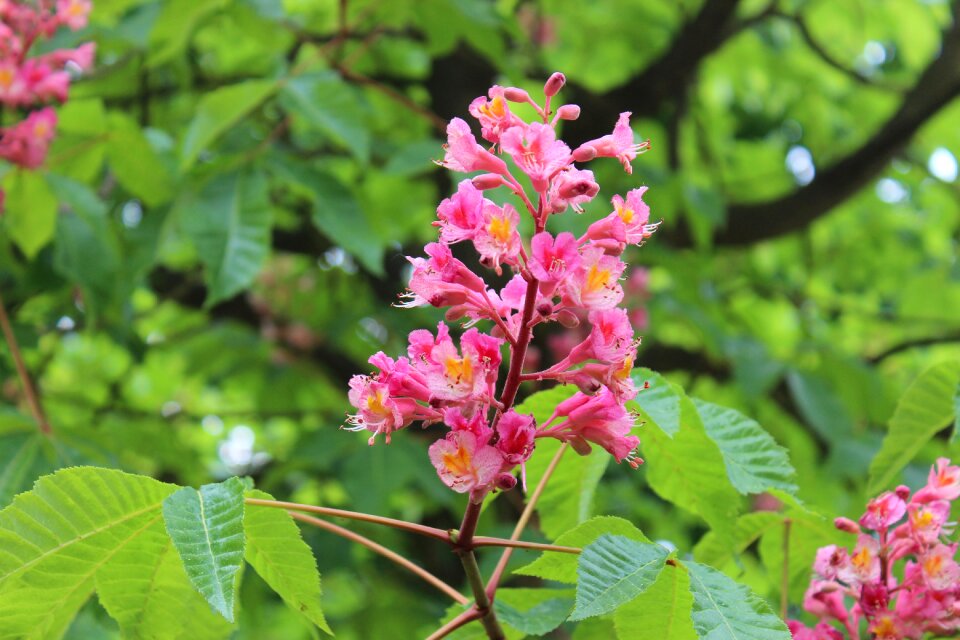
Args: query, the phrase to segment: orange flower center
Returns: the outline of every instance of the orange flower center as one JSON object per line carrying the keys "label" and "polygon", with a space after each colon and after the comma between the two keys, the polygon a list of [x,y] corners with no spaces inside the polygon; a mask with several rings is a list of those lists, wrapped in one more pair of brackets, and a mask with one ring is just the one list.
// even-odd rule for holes
{"label": "orange flower center", "polygon": [[460,360],[449,356],[445,363],[446,376],[460,382],[472,383],[473,379],[473,367],[471,359],[467,356]]}
{"label": "orange flower center", "polygon": [[621,219],[625,224],[629,224],[632,220],[634,216],[634,211],[630,208],[624,205],[617,205],[616,210],[618,214]]}
{"label": "orange flower center", "polygon": [[509,241],[512,231],[512,226],[509,220],[505,218],[493,217],[488,226],[488,233],[500,243],[505,244]]}
{"label": "orange flower center", "polygon": [[448,453],[444,453],[442,457],[442,461],[447,470],[452,474],[458,476],[468,475],[472,469],[472,458],[468,450],[464,446],[459,446],[455,452]]}
{"label": "orange flower center", "polygon": [[595,264],[589,268],[587,276],[585,289],[589,292],[595,292],[607,286],[608,286],[611,276],[610,270],[600,268]]}
{"label": "orange flower center", "polygon": [[502,97],[498,96],[480,106],[479,110],[485,115],[492,118],[502,118],[505,114],[505,102]]}

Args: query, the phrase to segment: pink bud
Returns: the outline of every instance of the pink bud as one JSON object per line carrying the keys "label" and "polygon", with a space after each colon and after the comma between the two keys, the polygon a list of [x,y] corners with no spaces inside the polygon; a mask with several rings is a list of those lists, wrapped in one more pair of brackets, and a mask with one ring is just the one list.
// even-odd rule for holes
{"label": "pink bud", "polygon": [[531,102],[531,99],[527,91],[516,87],[506,87],[503,92],[503,96],[509,101],[519,103]]}
{"label": "pink bud", "polygon": [[599,191],[599,185],[594,181],[583,178],[564,182],[559,190],[559,196],[567,201],[576,197],[585,196],[589,198],[595,197]]}
{"label": "pink bud", "polygon": [[538,314],[544,317],[548,317],[552,314],[553,308],[553,304],[550,300],[546,300],[539,303],[536,309]]}
{"label": "pink bud", "polygon": [[573,104],[565,104],[558,108],[557,115],[560,119],[572,121],[578,119],[580,115],[580,106]]}
{"label": "pink bud", "polygon": [[837,529],[848,533],[859,534],[861,531],[860,527],[856,522],[844,517],[839,517],[834,520],[834,524]]}
{"label": "pink bud", "polygon": [[455,322],[463,318],[466,314],[466,307],[462,305],[452,307],[445,312],[444,317],[446,321],[451,322]]}
{"label": "pink bud", "polygon": [[508,491],[514,488],[517,483],[517,478],[510,473],[505,472],[498,475],[496,479],[496,486],[503,491]]}
{"label": "pink bud", "polygon": [[554,72],[546,82],[544,88],[544,92],[547,97],[551,97],[557,94],[562,89],[566,82],[565,74],[558,72]]}
{"label": "pink bud", "polygon": [[910,488],[904,485],[899,485],[895,490],[896,495],[902,500],[906,501],[909,497],[911,492]]}
{"label": "pink bud", "polygon": [[564,309],[557,314],[557,321],[563,326],[567,328],[574,328],[580,325],[580,321],[577,315],[570,310]]}
{"label": "pink bud", "polygon": [[584,145],[584,146],[579,147],[572,153],[572,157],[575,162],[586,162],[592,160],[597,157],[597,152],[593,147]]}
{"label": "pink bud", "polygon": [[494,173],[485,173],[475,177],[471,180],[472,184],[476,189],[485,190],[496,188],[505,184],[502,176]]}

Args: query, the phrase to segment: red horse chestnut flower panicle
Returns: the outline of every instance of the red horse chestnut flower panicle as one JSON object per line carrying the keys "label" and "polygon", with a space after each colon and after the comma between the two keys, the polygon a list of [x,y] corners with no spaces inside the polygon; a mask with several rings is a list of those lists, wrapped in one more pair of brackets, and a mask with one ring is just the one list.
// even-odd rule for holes
{"label": "red horse chestnut flower panicle", "polygon": [[[426,257],[409,257],[413,269],[401,307],[433,306],[446,309],[445,320],[465,322],[459,344],[446,324],[441,321],[435,334],[422,329],[410,333],[407,357],[393,360],[381,352],[369,360],[379,372],[351,380],[349,399],[357,411],[348,417],[349,428],[385,435],[419,421],[425,425],[440,422],[449,430],[429,448],[429,456],[444,484],[478,502],[490,491],[512,489],[540,438],[554,438],[587,455],[595,443],[621,461],[637,467],[639,438],[631,433],[637,420],[624,406],[637,392],[630,376],[638,346],[628,312],[618,307],[624,295],[620,281],[626,267],[620,256],[628,244],[640,244],[655,231],[642,187],[613,198],[614,209],[580,238],[569,232],[553,233],[546,228],[550,217],[571,209],[580,214],[601,190],[592,171],[576,167],[573,162],[602,157],[618,158],[626,167],[647,144],[636,144],[625,113],[612,134],[587,143],[576,154],[556,135],[559,122],[579,118],[579,106],[562,104],[554,113],[549,103],[565,85],[564,74],[556,73],[545,84],[542,105],[521,88],[493,86],[468,107],[490,149],[481,146],[467,122],[457,117],[449,122],[442,166],[457,172],[479,173],[458,183],[456,191],[437,206],[438,240],[425,246]],[[518,414],[513,407],[520,385],[527,379],[574,385],[579,391],[559,405],[551,418],[539,426],[533,416]],[[578,332],[562,361],[538,373],[525,373],[525,358],[536,326],[553,322]],[[477,260],[469,265],[452,253],[451,245],[469,241]],[[511,102],[530,105],[542,121],[526,122],[511,110]],[[500,289],[489,285],[483,271],[512,275]],[[487,199],[485,192],[505,186],[511,201]],[[528,238],[522,234],[526,215],[534,231]],[[533,189],[525,188],[514,171],[524,173]],[[506,359],[506,377],[501,382],[500,367]]]}
{"label": "red horse chestnut flower panicle", "polygon": [[918,640],[928,634],[945,636],[960,633],[960,566],[956,559],[958,544],[947,542],[950,502],[960,497],[960,467],[951,465],[948,459],[940,457],[930,472],[927,484],[912,495],[905,485],[870,500],[858,524],[847,518],[838,518],[835,523],[840,531],[857,534],[857,542],[852,551],[833,545],[819,549],[813,567],[815,576],[804,600],[804,609],[821,620],[812,630],[797,621],[788,621],[794,638],[815,638],[840,637],[838,627],[846,630],[849,638],[859,638],[859,627],[864,620],[872,638]]}

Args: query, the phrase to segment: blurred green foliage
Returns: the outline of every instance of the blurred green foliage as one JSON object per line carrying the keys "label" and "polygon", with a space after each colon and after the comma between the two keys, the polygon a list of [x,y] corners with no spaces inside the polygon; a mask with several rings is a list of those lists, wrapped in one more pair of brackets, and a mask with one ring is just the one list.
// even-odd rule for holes
{"label": "blurred green foliage", "polygon": [[[860,514],[873,461],[904,388],[932,364],[960,359],[960,196],[956,156],[960,151],[960,63],[943,72],[960,46],[955,3],[845,0],[622,0],[587,3],[564,0],[319,0],[98,0],[86,31],[60,35],[50,46],[97,41],[98,67],[72,87],[45,171],[27,174],[0,166],[8,210],[0,222],[0,287],[55,435],[49,440],[36,435],[8,349],[0,350],[0,505],[54,468],[85,463],[111,466],[188,486],[244,474],[278,498],[363,510],[448,527],[457,522],[463,501],[440,484],[425,455],[430,434],[403,432],[386,448],[337,430],[347,410],[345,383],[373,351],[402,352],[409,330],[436,323],[438,311],[390,309],[404,285],[406,262],[431,237],[435,206],[455,182],[430,161],[441,156],[442,125],[494,82],[535,90],[551,70],[563,70],[571,82],[563,97],[584,107],[583,119],[567,130],[573,143],[609,131],[619,110],[635,112],[635,130],[654,144],[629,177],[615,163],[593,164],[604,191],[580,218],[567,212],[557,225],[577,230],[608,209],[609,196],[644,183],[661,232],[625,258],[649,271],[648,292],[631,300],[648,315],[639,363],[663,374],[649,378],[752,417],[788,450],[802,506],[786,494],[745,498],[728,486],[706,486],[714,469],[705,463],[693,488],[670,488],[671,469],[625,469],[597,456],[574,460],[528,536],[554,538],[593,514],[616,514],[777,601],[780,588],[783,513],[793,521],[789,592],[798,605],[815,546],[837,540],[828,518]],[[324,577],[324,610],[339,638],[408,638],[428,634],[449,608],[440,596],[366,550],[319,531],[306,531]],[[945,428],[957,417],[957,375],[946,373],[934,416],[907,445],[912,455],[894,468],[873,468],[877,491],[899,478],[914,484],[934,457],[959,453]],[[239,602],[239,638],[307,638],[312,632],[250,571]],[[452,555],[398,533],[356,526],[460,587],[459,565]],[[641,403],[652,424],[639,432],[648,457],[669,446],[697,452],[700,442],[673,442],[671,427]],[[480,533],[507,536],[523,497],[515,490],[491,504]],[[72,625],[70,638],[116,637],[116,627],[93,602]],[[590,620],[555,637],[611,638],[613,619]],[[702,507],[681,511],[662,499],[686,490]],[[540,337],[535,355],[549,363],[551,343]],[[758,222],[746,215],[764,205],[771,213]],[[519,552],[510,566],[528,564],[535,555]],[[783,502],[781,515],[756,511]],[[496,554],[480,558],[488,572]]]}

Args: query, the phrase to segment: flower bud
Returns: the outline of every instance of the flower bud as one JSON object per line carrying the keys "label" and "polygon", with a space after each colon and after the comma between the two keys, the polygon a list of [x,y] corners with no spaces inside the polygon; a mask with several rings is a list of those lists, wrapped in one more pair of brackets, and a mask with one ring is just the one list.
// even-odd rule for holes
{"label": "flower bud", "polygon": [[834,525],[838,530],[849,533],[858,534],[861,532],[860,526],[856,522],[844,517],[839,517],[834,520]]}
{"label": "flower bud", "polygon": [[487,190],[499,187],[505,184],[502,176],[494,173],[485,173],[474,177],[471,181],[473,186],[479,190]]}
{"label": "flower bud", "polygon": [[544,92],[547,97],[551,97],[557,94],[562,89],[566,82],[565,74],[559,72],[555,72],[549,77],[544,86]]}
{"label": "flower bud", "polygon": [[579,147],[572,153],[572,157],[575,162],[586,162],[592,160],[597,157],[596,149],[588,145],[584,145]]}
{"label": "flower bud", "polygon": [[574,121],[578,119],[580,115],[580,106],[573,104],[565,104],[557,109],[557,116],[562,120]]}
{"label": "flower bud", "polygon": [[445,312],[444,317],[447,322],[455,322],[463,318],[466,314],[466,306],[462,305],[454,306],[449,309]]}
{"label": "flower bud", "polygon": [[[564,181],[559,190],[560,197],[566,200],[581,196],[585,196],[592,198],[596,196],[599,191],[599,185],[594,181],[584,178]],[[580,172],[583,173],[591,173],[589,172]]]}
{"label": "flower bud", "polygon": [[553,304],[550,300],[546,300],[539,303],[536,309],[537,313],[544,318],[548,317],[552,314],[553,310]]}
{"label": "flower bud", "polygon": [[581,436],[577,435],[569,439],[568,442],[578,455],[584,456],[588,455],[592,452],[592,448],[589,442]]}
{"label": "flower bud", "polygon": [[563,326],[567,328],[574,328],[580,325],[580,321],[577,315],[568,309],[564,309],[557,313],[557,321]]}
{"label": "flower bud", "polygon": [[496,479],[496,486],[503,491],[508,491],[514,488],[517,483],[517,478],[510,473],[505,472],[498,475]]}
{"label": "flower bud", "polygon": [[895,490],[896,495],[902,500],[905,501],[909,498],[911,492],[910,488],[904,485],[899,485]]}
{"label": "flower bud", "polygon": [[439,292],[429,298],[429,302],[432,306],[437,307],[454,306],[463,304],[467,299],[468,295],[466,291],[442,291],[444,292]]}
{"label": "flower bud", "polygon": [[506,87],[503,92],[503,96],[509,101],[519,103],[531,102],[531,99],[527,91],[516,87]]}

